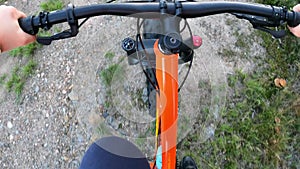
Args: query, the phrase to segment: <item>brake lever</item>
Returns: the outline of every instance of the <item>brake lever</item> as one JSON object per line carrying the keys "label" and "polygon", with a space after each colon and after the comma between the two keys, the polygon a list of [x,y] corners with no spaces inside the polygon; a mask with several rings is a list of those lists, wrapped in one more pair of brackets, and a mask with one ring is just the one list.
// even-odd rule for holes
{"label": "brake lever", "polygon": [[265,17],[253,15],[237,13],[231,13],[234,15],[238,18],[241,19],[245,19],[249,21],[253,26],[254,29],[257,29],[268,33],[272,35],[274,38],[279,39],[284,37],[285,35],[286,37],[286,32],[283,30],[273,30],[266,27],[277,27],[282,25],[284,23],[282,22],[277,22],[269,19]]}
{"label": "brake lever", "polygon": [[286,34],[285,30],[274,30],[264,27],[253,25],[254,29],[257,29],[268,33],[272,35],[274,38],[279,39],[280,39],[286,36]]}
{"label": "brake lever", "polygon": [[[50,45],[54,39],[55,40],[64,39],[73,37],[77,35],[79,31],[79,28],[78,21],[75,17],[74,12],[74,5],[70,4],[69,4],[66,11],[67,17],[67,21],[70,27],[70,29],[64,31],[48,37],[37,37],[37,42],[44,45]],[[46,27],[44,28],[48,29],[50,28]],[[48,15],[48,13],[44,13],[47,15]],[[46,17],[47,19],[47,16]]]}
{"label": "brake lever", "polygon": [[51,44],[53,40],[57,40],[69,38],[76,36],[76,35],[73,34],[70,29],[68,30],[66,30],[57,34],[53,35],[49,37],[37,37],[37,42],[43,45],[49,45]]}

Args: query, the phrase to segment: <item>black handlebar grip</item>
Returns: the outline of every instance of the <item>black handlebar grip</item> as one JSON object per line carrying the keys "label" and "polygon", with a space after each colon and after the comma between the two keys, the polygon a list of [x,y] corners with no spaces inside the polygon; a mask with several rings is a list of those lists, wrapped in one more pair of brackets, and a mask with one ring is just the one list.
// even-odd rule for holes
{"label": "black handlebar grip", "polygon": [[19,24],[23,31],[31,35],[35,35],[37,34],[39,29],[38,27],[34,27],[33,24],[33,20],[34,16],[28,16],[30,17],[22,18],[21,18],[18,20]]}
{"label": "black handlebar grip", "polygon": [[291,12],[292,16],[289,20],[288,22],[287,22],[290,27],[295,27],[299,25],[300,23],[300,12],[297,12],[293,11]]}

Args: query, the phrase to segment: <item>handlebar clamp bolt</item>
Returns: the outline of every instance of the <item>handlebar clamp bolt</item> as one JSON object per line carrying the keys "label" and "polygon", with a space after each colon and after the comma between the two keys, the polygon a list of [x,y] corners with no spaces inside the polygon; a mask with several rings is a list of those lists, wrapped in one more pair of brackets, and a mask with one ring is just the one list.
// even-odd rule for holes
{"label": "handlebar clamp bolt", "polygon": [[162,43],[161,44],[163,48],[161,49],[165,50],[164,52],[168,51],[172,53],[178,53],[181,45],[182,40],[181,36],[177,33],[170,33],[166,35],[165,35],[162,40]]}

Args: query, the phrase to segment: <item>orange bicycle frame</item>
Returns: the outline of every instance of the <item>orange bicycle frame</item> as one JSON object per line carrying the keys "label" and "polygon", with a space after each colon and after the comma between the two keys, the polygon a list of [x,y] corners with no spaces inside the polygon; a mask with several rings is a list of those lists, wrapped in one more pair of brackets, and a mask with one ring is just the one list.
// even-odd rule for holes
{"label": "orange bicycle frame", "polygon": [[161,142],[156,144],[162,146],[162,169],[176,169],[176,151],[177,129],[178,107],[178,54],[174,54],[168,55],[162,53],[159,49],[157,40],[154,45],[154,52],[156,56],[156,76],[159,88],[157,95],[156,103],[157,111],[156,120],[157,130],[160,129],[160,133],[157,133],[158,140]]}

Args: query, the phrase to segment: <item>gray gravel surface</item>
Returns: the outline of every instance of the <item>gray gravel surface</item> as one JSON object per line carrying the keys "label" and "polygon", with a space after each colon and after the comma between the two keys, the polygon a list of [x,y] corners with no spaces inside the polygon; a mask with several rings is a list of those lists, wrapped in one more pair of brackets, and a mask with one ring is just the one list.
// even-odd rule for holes
{"label": "gray gravel surface", "polygon": [[[112,129],[112,127],[102,115],[106,96],[106,89],[98,75],[99,71],[106,68],[110,61],[103,57],[107,51],[113,51],[118,56],[125,56],[119,48],[120,41],[125,38],[127,34],[135,35],[135,20],[118,17],[105,16],[91,19],[82,27],[78,36],[68,40],[55,41],[52,45],[43,47],[36,52],[34,57],[38,63],[38,68],[26,84],[21,98],[21,102],[17,103],[14,94],[10,93],[2,86],[0,90],[0,168],[77,168],[88,145],[98,138],[104,135],[120,135],[120,131]],[[219,84],[226,85],[226,75],[232,73],[235,68],[240,68],[246,71],[251,71],[255,65],[246,57],[239,57],[244,55],[257,56],[265,51],[256,43],[251,44],[250,53],[244,54],[235,45],[236,40],[235,33],[251,35],[250,25],[245,22],[237,21],[232,17],[227,15],[218,15],[213,17],[191,20],[192,29],[203,38],[203,46],[198,50],[193,70],[202,70],[202,74],[195,71],[192,77],[197,77],[197,73],[212,86]],[[217,103],[209,96],[208,106],[212,113],[209,120],[203,125],[199,126],[209,133],[203,133],[203,141],[213,133],[215,125],[219,119],[218,112],[225,103],[228,92],[226,88],[212,88],[215,93],[209,93],[214,94],[221,98]],[[30,1],[22,1],[12,0],[7,2],[29,14],[34,14],[39,8],[40,1],[36,0]],[[4,52],[0,58],[0,73],[9,73],[14,65],[20,62],[20,58],[11,58]],[[231,57],[223,57],[221,52],[224,48],[236,51],[239,55]],[[73,4],[80,5],[98,2],[94,1],[73,0]],[[193,98],[201,94],[188,91]],[[199,110],[190,108],[191,113]],[[130,125],[128,130],[135,130]],[[205,98],[199,97],[200,101]]]}

